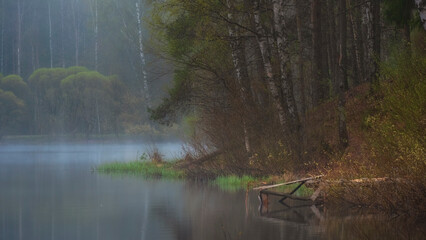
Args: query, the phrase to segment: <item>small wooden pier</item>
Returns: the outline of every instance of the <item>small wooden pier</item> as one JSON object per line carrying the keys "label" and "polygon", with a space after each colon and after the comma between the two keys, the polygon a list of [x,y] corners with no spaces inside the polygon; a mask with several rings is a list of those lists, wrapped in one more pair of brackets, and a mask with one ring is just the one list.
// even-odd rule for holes
{"label": "small wooden pier", "polygon": [[[318,198],[320,194],[322,189],[322,185],[320,183],[313,194],[309,197],[300,197],[293,195],[296,191],[300,189],[304,184],[308,183],[312,183],[319,182],[323,175],[313,177],[305,178],[293,181],[278,184],[263,186],[253,188],[253,190],[259,190],[259,199],[261,204],[260,208],[261,212],[263,209],[267,211],[269,202],[269,196],[276,196],[280,197],[279,203],[284,204],[282,205],[289,206],[283,202],[287,199],[290,199],[299,201],[303,201],[308,203],[308,205],[315,205],[323,202]],[[292,184],[298,184],[289,193],[285,193],[273,191],[271,189],[278,187]]]}

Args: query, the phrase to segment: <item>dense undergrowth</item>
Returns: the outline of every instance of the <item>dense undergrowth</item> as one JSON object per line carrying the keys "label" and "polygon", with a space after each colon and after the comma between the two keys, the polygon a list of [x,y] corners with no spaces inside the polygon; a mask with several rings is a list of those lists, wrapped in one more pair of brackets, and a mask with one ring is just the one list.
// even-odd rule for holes
{"label": "dense undergrowth", "polygon": [[350,145],[342,155],[335,155],[333,160],[326,170],[330,179],[342,179],[346,180],[368,178],[373,180],[365,182],[349,182],[333,185],[328,189],[330,200],[342,201],[356,205],[375,208],[393,212],[412,213],[416,214],[426,212],[426,176],[426,72],[426,58],[419,50],[411,54],[405,51],[396,53],[387,61],[381,64],[380,85],[374,87],[373,93],[364,91],[365,97],[360,101],[355,100],[359,95],[349,99],[348,112],[353,108],[358,108],[359,115],[357,121],[352,120],[349,127],[350,135]]}
{"label": "dense undergrowth", "polygon": [[[159,176],[173,178],[205,176],[213,180],[212,184],[224,190],[233,191],[249,189],[255,186],[292,180],[308,175],[325,174],[326,192],[328,202],[340,202],[398,213],[413,213],[426,212],[426,180],[425,176],[426,170],[426,58],[422,51],[411,53],[399,51],[381,65],[380,85],[372,86],[366,83],[352,89],[346,93],[346,106],[349,137],[349,147],[342,151],[338,144],[336,101],[326,102],[308,114],[304,124],[311,126],[305,132],[309,148],[305,148],[304,159],[310,159],[297,168],[285,166],[267,172],[279,163],[285,164],[287,160],[277,161],[277,159],[288,157],[288,153],[279,141],[273,147],[263,146],[256,149],[264,150],[263,154],[255,153],[248,164],[253,170],[250,174],[241,174],[238,164],[224,158],[227,154],[221,154],[201,163],[187,165],[183,168],[179,164],[160,161],[148,162],[114,163],[100,166],[99,170],[105,172],[140,173],[147,176]],[[304,187],[297,191],[299,195],[312,195],[312,189]],[[286,186],[276,191],[288,191],[295,186]],[[259,172],[259,164],[265,165]],[[282,171],[286,169],[294,169],[294,171]],[[272,133],[271,142],[275,139]],[[194,160],[193,155],[190,161]]]}

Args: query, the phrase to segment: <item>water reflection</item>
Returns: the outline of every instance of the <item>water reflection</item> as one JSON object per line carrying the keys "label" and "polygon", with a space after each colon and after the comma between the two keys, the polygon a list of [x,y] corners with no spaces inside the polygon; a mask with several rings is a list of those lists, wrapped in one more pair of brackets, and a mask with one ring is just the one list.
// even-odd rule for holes
{"label": "water reflection", "polygon": [[[270,211],[263,214],[259,214],[257,192],[225,192],[204,183],[148,179],[132,176],[114,176],[98,174],[90,171],[90,167],[100,162],[117,160],[130,161],[146,147],[139,144],[130,145],[100,145],[92,144],[65,146],[61,145],[37,146],[0,146],[0,239],[8,240],[15,239],[106,239],[226,239],[346,239],[350,236],[356,236],[349,226],[372,226],[370,222],[364,219],[354,222],[343,216],[333,217],[320,206],[317,210],[325,220],[323,221],[311,207],[290,208],[280,205],[281,209],[276,209],[271,204]],[[169,144],[162,147],[172,152],[180,150],[180,144]]]}

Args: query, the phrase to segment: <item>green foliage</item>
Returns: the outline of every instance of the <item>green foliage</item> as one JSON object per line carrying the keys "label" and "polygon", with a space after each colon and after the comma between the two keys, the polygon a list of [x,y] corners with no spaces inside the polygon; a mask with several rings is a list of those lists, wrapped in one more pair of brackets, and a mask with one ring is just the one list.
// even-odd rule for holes
{"label": "green foliage", "polygon": [[9,75],[9,76],[3,77],[0,81],[0,89],[7,91],[13,92],[17,97],[24,100],[28,102],[31,95],[30,90],[28,86],[19,75]]}
{"label": "green foliage", "polygon": [[[212,184],[217,186],[221,189],[227,191],[233,191],[231,192],[242,190],[246,190],[256,186],[260,185],[265,182],[271,182],[273,178],[269,177],[258,178],[247,175],[240,176],[231,175],[227,176],[220,176],[215,179]],[[297,196],[309,196],[313,194],[313,190],[304,185],[298,189],[294,194]],[[290,185],[285,185],[277,187],[272,189],[274,191],[288,193],[294,189],[299,185],[297,184],[292,184]]]}
{"label": "green foliage", "polygon": [[[123,130],[122,124],[130,118],[123,117],[125,112],[134,117],[138,112],[133,108],[140,103],[131,102],[128,89],[117,76],[113,76],[107,77],[95,71],[90,71],[84,67],[72,67],[68,68],[54,68],[50,69],[44,68],[36,70],[29,78],[29,82],[34,96],[34,105],[35,125],[36,133],[40,134],[59,133],[80,133],[91,134],[95,133],[100,134],[113,132],[117,134]],[[141,123],[139,117],[136,122]]]}
{"label": "green foliage", "polygon": [[159,177],[163,178],[176,179],[184,177],[184,173],[180,171],[173,168],[174,164],[169,162],[157,164],[150,162],[134,161],[132,162],[121,162],[109,163],[103,164],[97,167],[98,171],[110,174],[131,174],[142,175],[148,177]]}
{"label": "green foliage", "polygon": [[220,176],[215,179],[212,183],[220,188],[220,189],[228,191],[235,191],[248,189],[252,183],[258,182],[260,180],[253,177],[246,175],[240,177],[240,176],[231,175],[229,176]]}
{"label": "green foliage", "polygon": [[[314,192],[312,188],[306,187],[306,185],[302,185],[294,194],[296,196],[305,196],[303,197],[311,196],[313,193]],[[296,184],[286,185],[280,186],[276,188],[273,189],[273,191],[288,193],[294,190],[299,184],[297,182]]]}
{"label": "green foliage", "polygon": [[14,128],[19,122],[23,121],[22,117],[23,117],[25,109],[25,105],[22,100],[15,96],[15,94],[9,91],[4,91],[0,89],[0,139],[5,132],[7,128]]}
{"label": "green foliage", "polygon": [[157,121],[164,124],[171,125],[172,123],[177,121],[177,116],[179,111],[184,113],[188,108],[188,103],[189,103],[192,90],[191,81],[191,75],[189,69],[185,69],[183,70],[176,70],[173,81],[173,85],[168,91],[169,96],[167,98],[163,98],[162,102],[157,108],[153,109],[149,109],[150,117],[152,120]]}
{"label": "green foliage", "polygon": [[426,169],[426,125],[426,58],[423,56],[414,56],[404,52],[395,54],[392,59],[382,65],[381,80],[383,84],[381,87],[383,98],[380,103],[378,113],[367,118],[367,124],[371,127],[372,131],[370,138],[374,158],[373,161],[382,172],[384,174],[396,177],[407,177],[412,179],[423,180]]}
{"label": "green foliage", "polygon": [[111,114],[110,109],[112,100],[107,93],[107,86],[108,78],[95,71],[88,72],[79,72],[76,74],[71,75],[61,81],[61,89],[63,93],[65,114],[69,129],[71,131],[75,131],[88,133],[99,132],[105,128],[105,122],[111,118],[116,117]]}
{"label": "green foliage", "polygon": [[62,114],[64,98],[60,85],[62,80],[74,73],[88,70],[86,68],[78,67],[71,67],[67,69],[63,68],[44,68],[38,69],[29,77],[28,81],[34,97],[34,110],[35,120],[34,124],[35,132],[39,134],[43,134],[55,132],[59,132],[63,126],[63,122],[60,116]]}
{"label": "green foliage", "polygon": [[171,55],[172,56],[178,59],[185,57],[187,53],[192,51],[194,41],[195,33],[195,29],[197,19],[195,17],[185,13],[180,14],[174,21],[167,26],[166,34],[166,38],[168,41],[168,48]]}
{"label": "green foliage", "polygon": [[401,27],[405,25],[410,23],[412,11],[414,7],[414,1],[408,0],[385,0],[384,3],[384,9],[383,9],[385,17],[387,20]]}

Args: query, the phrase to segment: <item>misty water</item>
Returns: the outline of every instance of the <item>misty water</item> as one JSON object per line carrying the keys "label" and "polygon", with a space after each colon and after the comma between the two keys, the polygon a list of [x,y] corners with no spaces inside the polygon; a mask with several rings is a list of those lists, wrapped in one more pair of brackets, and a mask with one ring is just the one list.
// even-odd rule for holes
{"label": "misty water", "polygon": [[[359,226],[354,230],[361,229],[362,234],[369,233],[368,229],[375,228],[376,237],[367,235],[367,239],[381,239],[380,229],[390,234],[389,239],[398,235],[393,232],[398,230],[388,231],[389,221],[378,222],[377,227],[371,222],[371,218],[362,218],[349,221],[347,216],[334,217],[324,220],[324,208],[303,207],[290,209],[284,206],[271,205],[271,210],[259,212],[259,203],[256,192],[221,190],[210,184],[191,181],[148,179],[138,176],[121,176],[98,173],[91,170],[100,163],[115,161],[131,161],[137,159],[141,153],[152,148],[150,144],[137,143],[109,144],[83,143],[81,144],[58,144],[0,145],[0,239],[8,240],[17,239],[198,239],[344,239],[355,234],[349,226]],[[157,143],[156,145],[166,158],[178,157],[181,153],[181,143]]]}

